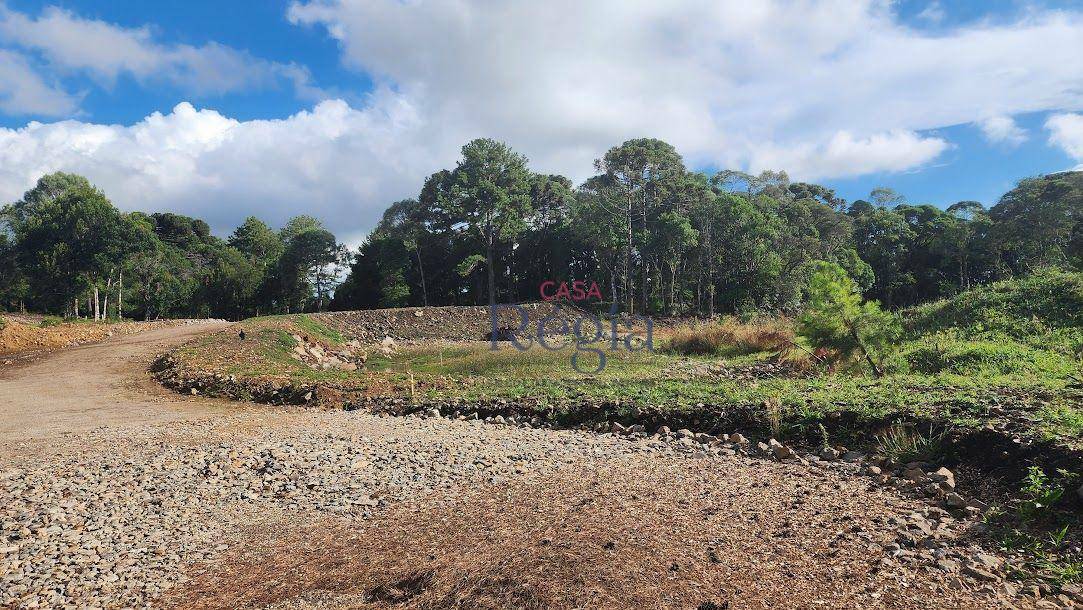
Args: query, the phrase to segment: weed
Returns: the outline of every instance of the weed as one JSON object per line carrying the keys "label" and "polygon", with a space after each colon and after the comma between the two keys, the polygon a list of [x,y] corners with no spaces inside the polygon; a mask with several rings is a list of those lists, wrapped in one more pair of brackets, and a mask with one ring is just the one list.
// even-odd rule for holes
{"label": "weed", "polygon": [[921,461],[933,463],[941,461],[945,457],[946,451],[946,442],[949,431],[945,429],[935,434],[930,428],[929,434],[923,434],[906,426],[896,425],[877,435],[877,445],[880,453],[898,463]]}
{"label": "weed", "polygon": [[733,318],[726,318],[720,321],[677,328],[672,332],[664,348],[668,352],[685,355],[739,355],[763,352],[780,352],[787,349],[793,343],[794,335],[791,323],[786,319],[767,320],[745,323],[740,322]]}
{"label": "weed", "polygon": [[772,437],[778,439],[782,438],[782,427],[784,416],[782,403],[778,398],[772,397],[764,400],[765,415]]}
{"label": "weed", "polygon": [[1039,466],[1031,466],[1024,480],[1020,491],[1022,496],[1018,509],[1020,519],[1025,523],[1052,515],[1055,506],[1061,499],[1066,491],[1066,487],[1074,481],[1075,475],[1063,470],[1058,470],[1058,477],[1049,477]]}
{"label": "weed", "polygon": [[46,328],[58,326],[64,322],[61,319],[53,316],[45,316],[38,325],[42,328]]}
{"label": "weed", "polygon": [[821,422],[817,424],[821,437],[821,442],[822,448],[830,448],[831,446],[828,432],[826,428]]}

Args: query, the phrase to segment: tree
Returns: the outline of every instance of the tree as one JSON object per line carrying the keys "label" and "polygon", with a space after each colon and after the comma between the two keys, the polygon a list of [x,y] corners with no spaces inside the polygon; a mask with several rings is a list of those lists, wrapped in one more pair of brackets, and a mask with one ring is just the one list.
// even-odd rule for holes
{"label": "tree", "polygon": [[62,312],[75,311],[77,300],[101,282],[110,271],[121,266],[133,248],[133,226],[109,201],[102,192],[80,177],[67,174],[53,174],[42,178],[36,186],[8,209],[6,216],[17,245],[16,254],[17,262],[31,288],[29,297],[40,310]]}
{"label": "tree", "polygon": [[870,198],[873,204],[881,208],[891,208],[906,202],[906,197],[891,188],[881,186],[873,189],[870,193]]}
{"label": "tree", "polygon": [[914,282],[913,278],[905,269],[906,258],[915,235],[914,231],[900,215],[888,210],[880,208],[857,217],[854,228],[855,247],[860,257],[870,265],[876,278],[872,293],[884,299],[888,307],[894,305],[894,296]]}
{"label": "tree", "polygon": [[595,161],[595,168],[604,174],[604,189],[597,191],[606,197],[598,202],[603,203],[612,215],[620,214],[622,225],[625,229],[625,293],[629,313],[634,312],[633,257],[639,253],[640,307],[645,313],[648,306],[648,294],[649,258],[644,248],[649,241],[650,221],[660,212],[659,207],[686,172],[682,158],[670,144],[657,139],[642,138],[627,141],[607,151],[603,158]]}
{"label": "tree", "polygon": [[525,220],[530,208],[530,174],[526,167],[527,159],[503,143],[488,139],[475,139],[462,148],[462,158],[453,173],[449,205],[483,243],[487,275],[488,301],[491,307],[496,305],[495,252],[502,242],[516,235],[525,228]]}
{"label": "tree", "polygon": [[1083,171],[1057,173],[1038,178],[1024,179],[1013,189],[1004,195],[988,213],[995,226],[995,237],[1006,264],[1015,273],[1021,273],[1043,265],[1062,264],[1077,256],[1078,241],[1083,221]]}
{"label": "tree", "polygon": [[274,231],[264,222],[253,216],[248,216],[243,224],[237,228],[229,238],[227,243],[238,250],[252,264],[262,268],[274,263],[283,250],[283,241],[281,236]]}
{"label": "tree", "polygon": [[315,309],[321,312],[338,278],[338,267],[344,260],[344,247],[337,243],[334,235],[325,229],[315,228],[308,228],[292,234],[279,261],[276,273],[279,290],[279,295],[287,313],[293,311],[303,311],[314,296]]}
{"label": "tree", "polygon": [[698,238],[698,232],[693,228],[690,220],[685,216],[673,211],[667,211],[660,215],[655,233],[657,242],[656,246],[670,272],[670,286],[667,308],[670,315],[674,314],[677,279],[677,269],[680,262],[688,251],[694,247]]}
{"label": "tree", "polygon": [[882,311],[876,302],[863,302],[857,287],[841,266],[825,261],[816,261],[810,278],[806,309],[799,319],[798,331],[808,338],[813,347],[834,350],[841,358],[849,358],[858,353],[862,355],[876,377],[882,376],[882,366],[879,362],[887,348],[897,340],[902,331],[897,319],[893,314]]}

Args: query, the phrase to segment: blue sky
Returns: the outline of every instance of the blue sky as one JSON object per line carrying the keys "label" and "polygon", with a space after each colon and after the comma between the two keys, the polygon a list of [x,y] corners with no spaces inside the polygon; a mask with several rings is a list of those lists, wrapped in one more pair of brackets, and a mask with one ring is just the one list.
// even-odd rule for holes
{"label": "blue sky", "polygon": [[693,169],[785,169],[796,179],[820,181],[852,201],[880,185],[893,187],[915,203],[946,205],[968,198],[991,204],[1019,178],[1077,167],[1083,162],[1083,9],[1079,2],[825,0],[801,3],[686,0],[667,5],[611,0],[594,2],[330,0],[216,2],[112,0],[108,2],[0,0],[0,200],[14,200],[44,172],[62,170],[85,173],[124,209],[170,209],[207,218],[220,234],[254,213],[277,225],[296,212],[318,214],[345,239],[357,243],[390,201],[415,195],[427,174],[455,163],[458,147],[473,137],[498,137],[529,156],[536,171],[563,173],[578,181],[590,174],[592,160],[627,138],[650,136],[673,142]]}

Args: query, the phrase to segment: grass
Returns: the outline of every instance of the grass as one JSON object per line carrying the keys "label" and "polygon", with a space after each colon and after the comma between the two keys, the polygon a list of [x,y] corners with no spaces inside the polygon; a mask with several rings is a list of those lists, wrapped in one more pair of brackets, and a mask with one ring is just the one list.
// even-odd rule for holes
{"label": "grass", "polygon": [[700,355],[731,356],[744,355],[770,351],[777,352],[787,349],[794,343],[795,338],[792,323],[786,319],[764,319],[750,323],[743,323],[732,317],[728,317],[718,321],[694,324],[675,329],[664,343],[664,351],[681,355]]}
{"label": "grass", "polygon": [[[898,418],[933,421],[962,430],[975,430],[1006,416],[1035,439],[1051,441],[1083,450],[1083,379],[1075,340],[1082,310],[1063,311],[1080,303],[1081,274],[1050,271],[1023,280],[998,284],[904,312],[908,332],[886,363],[885,378],[821,369],[801,346],[788,319],[763,319],[743,323],[733,318],[656,331],[657,352],[610,350],[605,343],[578,346],[564,337],[565,348],[551,352],[537,345],[523,352],[504,342],[494,352],[488,342],[409,344],[388,357],[369,345],[367,366],[359,372],[318,371],[293,358],[294,334],[336,348],[351,339],[305,315],[262,317],[241,323],[251,341],[240,343],[232,332],[209,337],[186,348],[187,357],[226,374],[331,383],[362,390],[370,395],[404,394],[426,399],[525,400],[546,409],[574,409],[581,403],[603,404],[618,418],[644,409],[691,414],[704,409],[758,413],[756,419],[779,434],[815,432],[820,424],[836,416],[847,416],[856,428]],[[761,368],[782,362],[799,371],[811,368],[810,375],[786,375],[786,367],[751,377],[724,373]],[[918,439],[898,437],[899,452]],[[593,349],[605,353],[605,367],[597,373],[598,355]]]}
{"label": "grass", "polygon": [[946,442],[948,434],[947,430],[935,433],[931,429],[928,434],[924,434],[909,427],[896,425],[881,433],[876,436],[878,450],[881,454],[899,464],[920,461],[931,463],[938,463],[944,458],[947,452]]}

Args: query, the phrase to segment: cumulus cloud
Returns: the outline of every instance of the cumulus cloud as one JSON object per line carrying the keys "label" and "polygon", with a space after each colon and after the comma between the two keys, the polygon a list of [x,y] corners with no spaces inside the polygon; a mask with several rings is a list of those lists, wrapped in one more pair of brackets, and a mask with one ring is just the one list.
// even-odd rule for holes
{"label": "cumulus cloud", "polygon": [[1011,117],[1003,116],[996,116],[987,118],[979,122],[978,125],[986,139],[990,142],[996,144],[1005,144],[1011,146],[1016,146],[1027,140],[1026,131],[1019,127]]}
{"label": "cumulus cloud", "polygon": [[1045,126],[1050,132],[1049,142],[1063,149],[1067,154],[1081,164],[1075,168],[1083,170],[1083,114],[1061,113],[1052,116],[1046,121]]}
{"label": "cumulus cloud", "polygon": [[218,232],[227,232],[250,213],[279,226],[289,216],[308,212],[324,218],[341,237],[356,241],[360,227],[372,226],[390,199],[417,188],[418,179],[438,163],[423,145],[422,123],[407,101],[387,90],[376,91],[365,110],[352,109],[343,101],[324,101],[311,110],[279,120],[236,121],[211,110],[200,110],[184,102],[167,114],[154,113],[132,126],[90,124],[72,120],[46,124],[34,122],[21,129],[0,129],[0,191],[8,201],[16,198],[43,173],[60,169],[88,175],[121,209],[179,211],[207,219]]}
{"label": "cumulus cloud", "polygon": [[[736,1],[684,0],[676,4],[618,0],[487,1],[309,0],[292,4],[287,17],[299,27],[319,28],[340,43],[342,63],[374,80],[377,89],[363,105],[330,100],[286,119],[242,122],[185,104],[125,127],[68,121],[0,132],[0,200],[16,198],[43,172],[61,169],[84,172],[127,209],[172,209],[207,217],[222,230],[252,212],[279,223],[287,214],[305,211],[324,217],[346,236],[370,228],[387,202],[416,194],[426,174],[455,163],[460,145],[475,137],[497,137],[529,156],[534,170],[564,174],[578,182],[591,173],[591,162],[610,147],[632,137],[658,137],[673,143],[694,168],[785,169],[796,179],[807,180],[920,169],[952,146],[936,129],[965,123],[999,127],[992,132],[1011,141],[1010,117],[1024,112],[1074,112],[1083,107],[1083,64],[1062,59],[1083,55],[1083,12],[1031,10],[1021,17],[924,32],[903,25],[884,0]],[[80,19],[53,9],[10,37],[65,69],[91,71],[104,80],[125,72],[155,79],[153,65],[186,66],[209,86],[230,87],[237,77],[227,61],[208,61],[223,73],[215,76],[185,53],[210,57],[212,47],[161,46],[146,30],[122,30],[121,55],[103,49],[81,59],[46,29]]]}
{"label": "cumulus cloud", "polygon": [[127,28],[97,20],[86,19],[62,8],[48,7],[37,18],[13,10],[0,3],[0,43],[40,55],[53,71],[63,74],[85,73],[102,85],[109,86],[121,75],[127,74],[141,82],[149,84],[170,83],[193,95],[216,94],[273,86],[281,82],[289,83],[307,98],[319,95],[306,68],[293,64],[282,64],[257,58],[244,51],[214,43],[196,47],[183,44],[169,45],[156,42],[149,27]]}
{"label": "cumulus cloud", "polygon": [[[503,137],[547,168],[582,177],[584,161],[626,138],[647,135],[670,140],[696,164],[740,167],[786,159],[798,178],[813,179],[863,172],[910,170],[932,160],[944,147],[940,139],[921,135],[924,131],[988,117],[1083,105],[1083,64],[1061,60],[1083,52],[1083,14],[1070,12],[1032,12],[1012,23],[981,23],[932,35],[902,25],[886,3],[876,0],[823,0],[815,2],[724,2],[697,0],[661,4],[621,0],[490,3],[311,0],[292,4],[288,16],[296,24],[322,27],[341,44],[346,63],[391,84],[411,98],[424,116],[465,134]],[[878,153],[846,169],[837,160],[864,146]]]}

